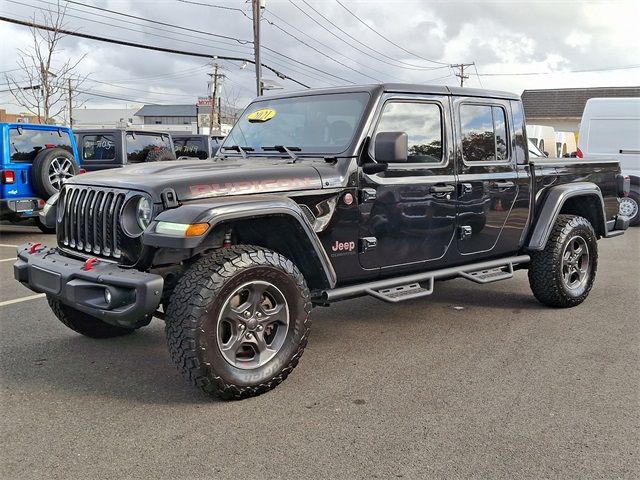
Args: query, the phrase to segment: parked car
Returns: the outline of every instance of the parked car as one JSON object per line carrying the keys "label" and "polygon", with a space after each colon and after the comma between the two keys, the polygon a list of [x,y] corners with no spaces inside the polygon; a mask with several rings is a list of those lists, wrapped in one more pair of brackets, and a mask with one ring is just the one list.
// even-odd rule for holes
{"label": "parked car", "polygon": [[562,131],[555,131],[556,145],[556,158],[575,158],[577,153],[576,138],[574,132]]}
{"label": "parked car", "polygon": [[122,167],[128,164],[159,161],[175,160],[176,158],[171,135],[167,133],[142,130],[126,129],[95,129],[74,131],[84,168],[88,171],[92,171]]}
{"label": "parked car", "polygon": [[216,155],[224,136],[214,136],[195,134],[179,134],[173,133],[172,137],[174,144],[175,152],[177,157],[191,157],[203,159],[210,158]]}
{"label": "parked car", "polygon": [[462,278],[481,284],[512,278],[516,269],[527,269],[533,295],[544,305],[559,308],[581,305],[593,287],[598,259],[598,239],[623,234],[629,220],[618,212],[618,200],[630,189],[617,161],[529,161],[521,98],[514,94],[454,87],[392,84],[312,90],[254,99],[227,136],[215,161],[189,160],[164,165],[151,163],[73,178],[63,188],[56,206],[48,209],[46,220],[57,224],[57,246],[20,245],[14,269],[15,278],[34,291],[46,293],[53,312],[66,326],[86,336],[102,338],[128,334],[148,324],[153,316],[165,319],[170,356],[187,379],[208,394],[240,399],[260,394],[280,384],[297,365],[309,338],[312,307],[364,295],[393,303],[431,295],[438,280]]}
{"label": "parked car", "polygon": [[34,218],[39,228],[47,234],[55,231],[44,226],[38,215],[48,199],[59,191],[66,180],[80,173],[80,162],[73,133],[69,128],[59,126],[18,123],[1,123],[0,128],[0,151],[1,155],[0,192],[0,219],[14,222],[29,218]]}
{"label": "parked car", "polygon": [[527,125],[527,136],[547,157],[556,158],[556,137],[554,128],[549,126],[535,125]]}
{"label": "parked car", "polygon": [[632,225],[640,225],[640,98],[592,98],[587,101],[580,125],[577,156],[581,158],[614,158],[619,161],[623,172],[631,177],[631,191],[628,197],[621,200],[620,207],[621,213],[629,217]]}

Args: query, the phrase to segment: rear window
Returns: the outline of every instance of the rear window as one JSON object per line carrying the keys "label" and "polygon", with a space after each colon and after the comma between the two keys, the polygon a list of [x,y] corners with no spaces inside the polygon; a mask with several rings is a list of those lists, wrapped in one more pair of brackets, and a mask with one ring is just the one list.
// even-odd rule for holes
{"label": "rear window", "polygon": [[508,149],[505,112],[503,108],[496,106],[469,104],[465,104],[460,107],[460,116],[462,140],[463,157],[466,162],[480,161],[479,162],[508,160]]}
{"label": "rear window", "polygon": [[640,118],[630,119],[592,119],[589,124],[588,143],[587,153],[592,154],[618,154],[622,150],[640,150]]}
{"label": "rear window", "polygon": [[169,135],[161,135],[135,132],[126,133],[127,153],[127,159],[129,163],[138,163],[145,162],[150,152],[165,149],[171,151],[172,147],[170,140]]}
{"label": "rear window", "polygon": [[196,157],[202,159],[207,159],[209,155],[207,148],[203,139],[198,137],[188,137],[184,138],[174,139],[174,144],[175,152],[177,157],[182,156]]}
{"label": "rear window", "polygon": [[115,139],[113,135],[109,134],[99,134],[97,135],[86,135],[82,137],[82,156],[83,160],[115,160]]}
{"label": "rear window", "polygon": [[62,130],[57,130],[47,131],[22,128],[9,128],[10,158],[12,162],[19,163],[32,163],[39,152],[47,148],[62,148],[73,154],[69,132]]}

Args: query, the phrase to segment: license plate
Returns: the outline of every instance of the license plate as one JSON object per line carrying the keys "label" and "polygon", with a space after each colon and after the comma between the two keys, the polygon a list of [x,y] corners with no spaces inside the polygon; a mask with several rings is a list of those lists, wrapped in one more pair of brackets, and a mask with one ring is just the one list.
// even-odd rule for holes
{"label": "license plate", "polygon": [[32,211],[34,208],[33,202],[30,200],[17,200],[15,206],[16,204],[16,212],[22,213],[23,212]]}

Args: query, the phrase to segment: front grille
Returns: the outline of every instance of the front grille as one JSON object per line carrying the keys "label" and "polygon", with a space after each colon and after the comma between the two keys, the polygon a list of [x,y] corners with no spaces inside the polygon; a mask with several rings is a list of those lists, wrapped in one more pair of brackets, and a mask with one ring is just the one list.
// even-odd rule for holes
{"label": "front grille", "polygon": [[124,235],[120,220],[122,209],[125,203],[126,192],[116,190],[82,186],[72,186],[66,185],[62,191],[59,208],[64,209],[58,212],[58,223],[57,228],[59,244],[65,248],[86,254],[115,259],[120,259],[122,255],[122,243]]}

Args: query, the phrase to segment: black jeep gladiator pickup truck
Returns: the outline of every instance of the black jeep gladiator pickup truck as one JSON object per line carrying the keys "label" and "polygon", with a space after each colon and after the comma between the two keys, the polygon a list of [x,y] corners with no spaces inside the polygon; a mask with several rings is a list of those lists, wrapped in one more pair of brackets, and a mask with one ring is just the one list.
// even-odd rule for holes
{"label": "black jeep gladiator pickup truck", "polygon": [[615,161],[529,159],[522,104],[518,96],[507,93],[437,86],[387,84],[309,91],[257,99],[248,106],[213,160],[145,163],[73,177],[65,185],[56,202],[48,203],[43,221],[57,226],[57,246],[21,245],[14,268],[15,278],[36,292],[45,292],[53,312],[65,325],[84,335],[101,338],[123,335],[148,324],[154,315],[165,320],[170,355],[185,377],[206,392],[228,398],[242,398],[266,392],[284,380],[299,361],[308,340],[312,307],[366,294],[392,303],[431,295],[436,281],[461,277],[481,284],[511,278],[517,269],[527,269],[532,292],[541,303],[553,307],[572,307],[584,301],[593,285],[597,266],[597,239],[623,234],[629,219],[617,214],[619,199],[628,193],[629,184]]}

